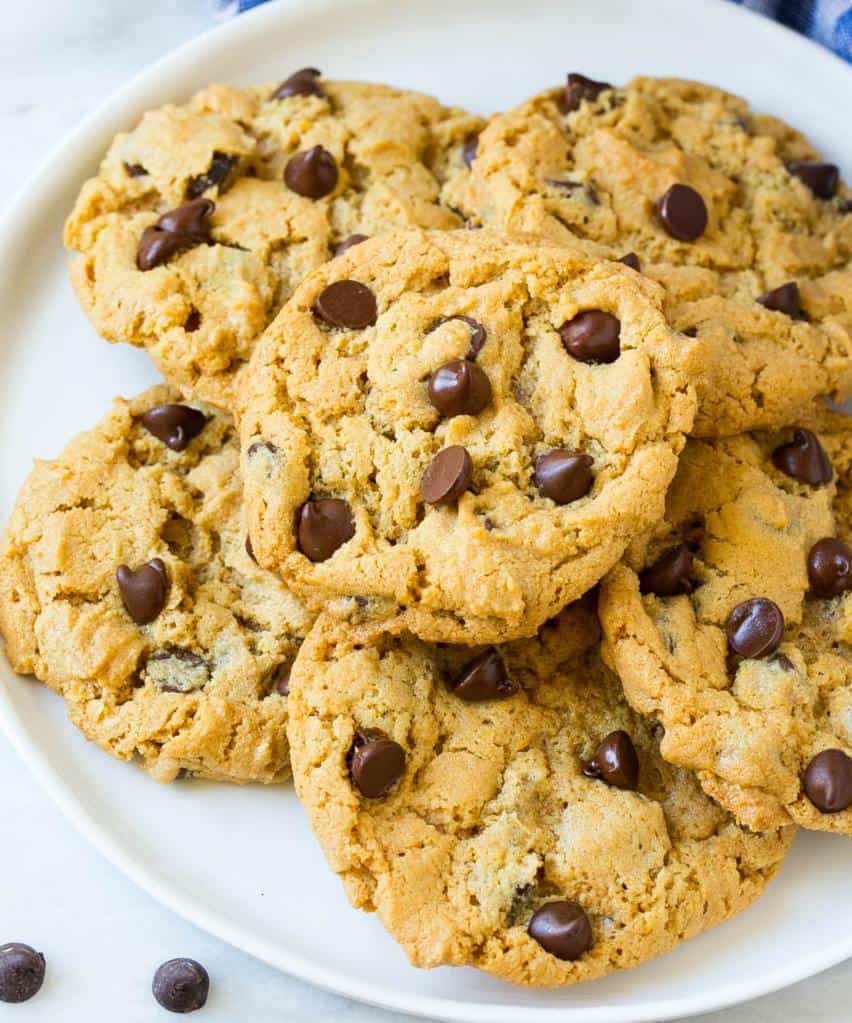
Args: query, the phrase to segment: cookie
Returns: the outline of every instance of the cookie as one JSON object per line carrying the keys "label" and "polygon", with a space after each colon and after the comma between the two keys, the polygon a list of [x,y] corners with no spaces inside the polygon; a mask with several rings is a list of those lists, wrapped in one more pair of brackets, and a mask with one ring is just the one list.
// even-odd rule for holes
{"label": "cookie", "polygon": [[663,724],[662,755],[674,764],[695,770],[705,790],[750,828],[770,828],[793,822],[805,828],[852,834],[852,595],[852,425],[852,420],[837,414],[822,420],[819,435],[803,427],[709,442],[689,441],[668,498],[666,519],[646,544],[636,544],[602,585],[601,612],[611,657],[632,706]]}
{"label": "cookie", "polygon": [[566,610],[536,638],[490,649],[425,644],[400,631],[366,626],[350,630],[323,616],[303,644],[291,677],[289,729],[295,785],[331,868],[341,876],[351,902],[376,913],[416,966],[471,965],[518,984],[563,986],[640,964],[737,912],[758,896],[785,856],[794,829],[750,834],[702,792],[692,773],[667,764],[658,753],[657,727],[629,710],[616,677],[599,660],[595,612],[581,603]]}
{"label": "cookie", "polygon": [[662,283],[667,289],[666,313],[674,328],[695,337],[702,350],[699,373],[693,376],[700,404],[693,432],[704,437],[788,425],[819,395],[848,396],[852,389],[852,193],[838,181],[838,168],[824,163],[801,135],[774,118],[753,113],[742,99],[707,85],[673,79],[637,78],[622,89],[569,74],[566,88],[550,90],[495,118],[480,134],[469,178],[453,182],[453,203],[488,226],[538,234],[556,241],[581,237]]}
{"label": "cookie", "polygon": [[136,759],[157,781],[168,781],[183,773],[219,780],[277,782],[289,776],[286,724],[288,671],[312,618],[276,577],[257,566],[246,546],[236,434],[231,420],[208,405],[182,406],[175,391],[160,385],[130,401],[118,400],[97,427],[75,438],[56,461],[38,462],[20,492],[0,550],[0,628],[13,669],[35,675],[64,697],[72,720],[88,738],[122,760]]}
{"label": "cookie", "polygon": [[85,184],[66,225],[65,242],[77,254],[71,261],[71,278],[80,303],[100,334],[112,342],[122,341],[146,348],[166,378],[185,393],[231,409],[235,381],[247,362],[257,338],[302,278],[344,246],[396,224],[452,229],[463,221],[440,200],[446,182],[466,172],[464,141],[481,126],[479,119],[423,95],[376,84],[328,82],[308,68],[276,87],[234,88],[216,84],[198,93],[185,106],[170,105],[147,113],[132,132],[116,136],[96,176]]}
{"label": "cookie", "polygon": [[314,604],[325,602],[346,618],[403,616],[412,632],[432,641],[500,641],[533,633],[542,622],[591,587],[619,558],[627,543],[660,517],[683,437],[692,420],[695,398],[674,366],[690,342],[672,335],[661,313],[662,289],[619,264],[601,262],[581,250],[505,238],[489,231],[426,232],[395,231],[361,244],[310,275],[265,334],[245,376],[239,404],[247,512],[256,557]]}

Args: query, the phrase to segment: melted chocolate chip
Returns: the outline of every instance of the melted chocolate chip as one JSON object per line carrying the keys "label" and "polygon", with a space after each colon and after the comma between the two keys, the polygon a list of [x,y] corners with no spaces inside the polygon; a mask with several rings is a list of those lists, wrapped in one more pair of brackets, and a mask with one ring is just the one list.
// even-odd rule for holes
{"label": "melted chocolate chip", "polygon": [[478,321],[466,315],[457,314],[438,319],[427,329],[427,335],[446,323],[454,321],[460,321],[466,324],[470,329],[470,346],[465,357],[467,361],[474,361],[486,342],[487,334],[485,327]]}
{"label": "melted chocolate chip", "polygon": [[798,284],[794,282],[789,282],[759,296],[756,301],[770,310],[782,313],[794,319],[800,319],[803,315]]}
{"label": "melted chocolate chip", "polygon": [[808,554],[807,567],[811,590],[817,596],[823,598],[832,598],[852,589],[852,551],[846,544],[835,538],[823,538],[815,543]]}
{"label": "melted chocolate chip", "polygon": [[386,796],[404,774],[406,763],[406,755],[402,746],[377,731],[357,732],[348,755],[349,770],[352,782],[363,796],[373,799]]}
{"label": "melted chocolate chip", "polygon": [[341,280],[333,283],[325,288],[317,298],[314,307],[314,314],[331,326],[346,329],[362,329],[374,325],[377,319],[377,305],[374,293],[365,285],[353,280]]}
{"label": "melted chocolate chip", "polygon": [[733,653],[745,658],[762,659],[775,652],[782,640],[785,624],[782,611],[773,601],[766,598],[752,598],[741,603],[735,607],[729,616],[726,628],[729,648]]}
{"label": "melted chocolate chip", "polygon": [[321,146],[317,145],[307,150],[295,153],[287,162],[284,172],[284,182],[290,190],[302,196],[313,199],[319,199],[333,192],[337,185],[339,174],[337,164],[333,156]]}
{"label": "melted chocolate chip", "polygon": [[367,240],[369,236],[358,233],[353,233],[343,240],[337,247],[334,252],[334,257],[340,256],[351,248],[356,246]]}
{"label": "melted chocolate chip", "polygon": [[152,622],[164,608],[168,591],[169,583],[165,565],[161,559],[156,558],[134,570],[125,565],[118,566],[116,576],[119,589],[125,609],[135,623],[142,625]]}
{"label": "melted chocolate chip", "polygon": [[563,105],[566,114],[578,109],[584,100],[593,101],[604,91],[613,87],[608,83],[594,80],[577,73],[568,73],[566,81]]}
{"label": "melted chocolate chip", "polygon": [[470,168],[474,159],[476,158],[479,138],[478,134],[472,134],[467,137],[464,142],[462,148],[462,158],[465,165]]}
{"label": "melted chocolate chip", "polygon": [[591,759],[583,765],[582,772],[587,777],[601,780],[612,786],[625,790],[636,790],[638,786],[639,764],[637,753],[628,733],[622,730],[616,730],[605,736]]}
{"label": "melted chocolate chip", "polygon": [[691,593],[692,585],[689,577],[693,563],[693,555],[686,544],[680,544],[665,552],[654,564],[644,570],[640,576],[640,593],[666,597]]}
{"label": "melted chocolate chip", "polygon": [[166,213],[152,226],[146,228],[141,237],[137,251],[136,263],[138,270],[147,271],[168,262],[174,256],[202,244],[211,243],[209,219],[215,209],[215,204],[210,199],[198,198]]}
{"label": "melted chocolate chip", "polygon": [[428,386],[428,396],[433,406],[446,418],[458,415],[476,415],[488,405],[493,397],[489,378],[481,368],[470,360],[453,360],[438,368],[430,378]]}
{"label": "melted chocolate chip", "polygon": [[308,67],[296,71],[281,83],[271,95],[270,99],[282,99],[297,95],[302,96],[323,96],[323,91],[319,83],[321,71],[315,68]]}
{"label": "melted chocolate chip", "polygon": [[299,550],[314,563],[323,562],[332,556],[335,552],[355,535],[355,523],[349,506],[345,501],[338,499],[309,500],[302,507],[297,516],[297,539]]}
{"label": "melted chocolate chip", "polygon": [[459,676],[450,683],[451,690],[455,695],[468,702],[478,702],[509,697],[518,691],[518,685],[510,678],[503,658],[495,648],[491,647],[480,654],[465,666]]}
{"label": "melted chocolate chip", "polygon": [[11,1004],[21,1003],[27,1001],[36,995],[42,986],[45,974],[45,957],[30,946],[19,942],[13,942],[0,945],[0,1002]]}
{"label": "melted chocolate chip", "polygon": [[845,811],[852,803],[852,759],[840,749],[827,749],[814,756],[806,767],[803,777],[803,784],[806,795],[813,805],[823,813],[835,813]]}
{"label": "melted chocolate chip", "polygon": [[797,161],[788,165],[789,171],[803,182],[817,198],[830,199],[835,195],[839,180],[839,170],[837,166],[829,163],[806,161]]}
{"label": "melted chocolate chip", "polygon": [[560,335],[566,351],[577,361],[595,364],[608,364],[618,359],[620,352],[620,321],[610,313],[595,309],[582,312],[578,314],[560,328]]}
{"label": "melted chocolate chip", "polygon": [[571,961],[579,959],[593,944],[593,935],[589,920],[585,912],[575,901],[560,900],[548,903],[540,907],[533,915],[528,926],[528,933],[546,952],[563,961]]}
{"label": "melted chocolate chip", "polygon": [[192,333],[198,330],[202,321],[201,314],[198,309],[193,308],[188,315],[184,323],[183,328],[187,333]]}
{"label": "melted chocolate chip", "polygon": [[678,183],[671,186],[658,202],[657,206],[660,219],[667,232],[676,239],[687,242],[693,242],[705,232],[708,222],[708,214],[706,205],[701,195],[694,189],[686,185]]}
{"label": "melted chocolate chip", "polygon": [[620,258],[618,262],[622,263],[637,272],[641,272],[641,266],[639,258],[637,254],[633,252],[629,252]]}
{"label": "melted chocolate chip", "polygon": [[150,409],[141,416],[141,422],[144,427],[173,451],[184,451],[192,439],[200,434],[207,422],[207,417],[200,411],[189,406],[178,404],[164,404]]}
{"label": "melted chocolate chip", "polygon": [[592,488],[594,477],[592,470],[593,460],[589,455],[564,449],[553,449],[535,459],[534,480],[540,493],[560,505],[571,503],[586,495]]}
{"label": "melted chocolate chip", "polygon": [[235,155],[227,154],[216,150],[212,157],[210,166],[204,174],[191,178],[187,185],[186,194],[187,199],[194,199],[200,196],[210,188],[218,186],[218,191],[220,195],[226,190],[233,171],[240,159]]}
{"label": "melted chocolate chip", "polygon": [[463,446],[454,445],[443,449],[431,461],[424,472],[421,481],[421,495],[426,502],[433,505],[447,504],[457,500],[469,487],[472,481],[473,464],[469,454]]}
{"label": "melted chocolate chip", "polygon": [[814,486],[829,484],[833,476],[831,464],[818,438],[809,430],[801,428],[794,431],[793,441],[778,446],[772,453],[772,462],[777,469],[793,479]]}
{"label": "melted chocolate chip", "polygon": [[205,968],[195,960],[184,958],[176,958],[163,963],[155,972],[152,983],[152,992],[157,1002],[168,1011],[176,1013],[186,1013],[200,1009],[205,1005],[209,991],[209,976]]}

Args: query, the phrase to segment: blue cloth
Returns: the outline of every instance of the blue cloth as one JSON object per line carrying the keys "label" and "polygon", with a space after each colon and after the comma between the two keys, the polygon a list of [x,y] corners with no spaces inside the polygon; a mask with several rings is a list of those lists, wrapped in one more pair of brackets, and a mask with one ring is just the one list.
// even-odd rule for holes
{"label": "blue cloth", "polygon": [[[847,0],[729,0],[769,16],[825,45],[852,63],[852,4]],[[246,11],[263,3],[267,0],[225,0],[223,6],[234,12]]]}

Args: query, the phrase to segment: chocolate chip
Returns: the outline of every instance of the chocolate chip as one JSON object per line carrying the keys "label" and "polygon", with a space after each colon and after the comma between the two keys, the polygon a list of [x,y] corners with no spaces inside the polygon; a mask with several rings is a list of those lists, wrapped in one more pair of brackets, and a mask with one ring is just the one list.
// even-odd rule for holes
{"label": "chocolate chip", "polygon": [[832,466],[816,435],[807,429],[795,429],[792,441],[781,445],[774,450],[771,457],[775,467],[788,476],[809,485],[818,486],[828,484],[833,476]]}
{"label": "chocolate chip", "polygon": [[323,91],[318,80],[321,76],[321,71],[315,68],[306,67],[297,71],[282,82],[271,95],[270,99],[282,99],[297,95],[304,96],[324,96]]}
{"label": "chocolate chip", "polygon": [[124,167],[128,176],[135,178],[148,175],[147,169],[142,165],[138,163],[130,164],[124,161]]}
{"label": "chocolate chip", "polygon": [[272,454],[276,453],[278,449],[274,444],[264,441],[255,441],[247,448],[247,456],[252,457],[262,450]]}
{"label": "chocolate chip", "polygon": [[546,178],[544,182],[548,185],[561,190],[569,192],[579,189],[583,187],[581,182],[574,181],[570,179],[560,179]]}
{"label": "chocolate chip", "polygon": [[614,362],[620,355],[620,321],[610,313],[595,309],[582,312],[578,314],[560,328],[560,334],[565,349],[572,357],[581,362],[594,364]]}
{"label": "chocolate chip", "polygon": [[272,672],[269,677],[269,684],[270,690],[282,696],[289,696],[289,684],[293,666],[293,659],[288,659],[277,666]]}
{"label": "chocolate chip", "polygon": [[806,161],[796,161],[788,165],[789,171],[806,185],[817,198],[828,199],[833,197],[836,191],[839,179],[839,170],[837,166],[829,163]]}
{"label": "chocolate chip", "polygon": [[343,240],[337,247],[334,252],[334,257],[340,256],[349,249],[358,245],[367,240],[369,236],[358,233],[353,233]]}
{"label": "chocolate chip", "polygon": [[636,253],[630,252],[620,258],[618,262],[622,263],[637,272],[640,272],[641,268],[640,260]]}
{"label": "chocolate chip", "polygon": [[16,942],[0,945],[0,1002],[9,1003],[19,1003],[27,1001],[37,994],[42,986],[45,974],[45,957],[28,945]]}
{"label": "chocolate chip", "polygon": [[245,541],[245,549],[248,556],[255,564],[257,564],[257,560],[254,553],[252,543],[250,538],[247,534]]}
{"label": "chocolate chip", "polygon": [[465,358],[470,361],[474,361],[486,342],[487,336],[486,329],[480,322],[469,316],[457,314],[438,319],[429,327],[426,333],[430,333],[446,323],[458,320],[465,323],[470,329],[470,346]]}
{"label": "chocolate chip", "polygon": [[639,763],[635,748],[628,733],[622,730],[616,730],[605,736],[591,759],[583,765],[582,772],[587,777],[601,780],[612,786],[625,790],[636,790],[638,785]]}
{"label": "chocolate chip", "polygon": [[188,958],[176,958],[163,963],[155,972],[152,983],[152,990],[154,997],[161,1007],[175,1013],[187,1013],[202,1008],[207,1000],[210,982],[206,969],[196,961]]}
{"label": "chocolate chip", "polygon": [[362,795],[368,798],[379,798],[387,795],[402,776],[405,770],[406,760],[405,752],[401,745],[377,732],[370,731],[356,733],[347,758],[352,782]]}
{"label": "chocolate chip", "polygon": [[117,582],[125,609],[133,621],[140,625],[144,625],[153,621],[160,613],[165,605],[169,584],[168,577],[164,563],[160,558],[155,558],[134,571],[126,565],[119,566],[116,573]]}
{"label": "chocolate chip", "polygon": [[186,648],[177,646],[169,646],[164,649],[155,651],[148,657],[145,667],[145,680],[162,692],[171,693],[189,693],[203,690],[210,681],[211,677],[210,665],[203,657]]}
{"label": "chocolate chip", "polygon": [[184,323],[183,328],[186,332],[191,333],[197,331],[201,324],[201,315],[198,309],[193,308],[188,315]]}
{"label": "chocolate chip", "polygon": [[349,505],[345,501],[338,499],[309,500],[302,506],[297,518],[297,538],[299,550],[313,562],[324,562],[355,535],[355,525]]}
{"label": "chocolate chip", "polygon": [[307,150],[299,152],[292,156],[286,164],[284,172],[284,182],[290,190],[302,196],[313,199],[319,199],[333,192],[337,185],[339,174],[337,164],[333,156],[321,146],[317,145]]}
{"label": "chocolate chip", "polygon": [[807,567],[811,590],[819,597],[826,598],[834,597],[852,589],[852,552],[847,545],[835,538],[823,538],[815,543],[808,554]]}
{"label": "chocolate chip", "polygon": [[729,616],[726,627],[729,648],[732,652],[745,658],[756,659],[764,658],[775,652],[782,640],[785,624],[783,614],[777,604],[766,598],[752,598],[741,603],[735,607]]}
{"label": "chocolate chip", "polygon": [[592,471],[593,459],[588,455],[564,449],[554,449],[536,458],[534,470],[534,482],[542,495],[561,505],[573,502],[586,495],[592,487],[594,478]]}
{"label": "chocolate chip", "polygon": [[756,301],[771,311],[776,311],[798,320],[803,316],[798,285],[796,282],[789,282],[759,296]]}
{"label": "chocolate chip", "polygon": [[518,691],[518,686],[509,676],[504,660],[498,651],[493,647],[484,651],[465,666],[459,676],[450,683],[450,688],[455,695],[468,702],[478,702],[509,697]]}
{"label": "chocolate chip", "polygon": [[463,446],[454,445],[443,449],[432,459],[424,472],[420,487],[423,498],[427,503],[434,505],[448,504],[459,499],[472,483],[473,464],[469,454]]}
{"label": "chocolate chip", "polygon": [[827,749],[815,755],[808,764],[803,777],[803,783],[806,795],[816,808],[824,813],[836,813],[847,809],[852,803],[852,759],[840,749]]}
{"label": "chocolate chip", "polygon": [[230,177],[239,160],[238,156],[216,151],[213,154],[209,168],[204,174],[191,178],[187,184],[186,195],[187,199],[194,199],[202,195],[207,189],[218,186],[219,195],[226,191]]}
{"label": "chocolate chip", "polygon": [[564,112],[569,113],[577,109],[584,100],[594,101],[604,91],[613,87],[608,83],[594,80],[577,73],[568,73],[564,94]]}
{"label": "chocolate chip", "polygon": [[676,239],[688,242],[694,241],[704,233],[708,222],[707,208],[701,195],[694,189],[686,185],[678,183],[671,186],[658,202],[657,206],[660,219],[667,232]]}
{"label": "chocolate chip", "polygon": [[540,907],[533,915],[528,926],[528,933],[546,952],[563,961],[577,960],[591,947],[593,940],[591,925],[585,911],[574,901],[560,900],[548,903]]}
{"label": "chocolate chip", "polygon": [[689,578],[693,563],[693,555],[686,544],[679,544],[664,553],[659,559],[640,574],[640,593],[661,596],[671,596],[691,593],[692,584]]}
{"label": "chocolate chip", "polygon": [[777,653],[771,657],[770,662],[778,666],[780,670],[791,672],[795,670],[795,667],[792,661],[783,653]]}
{"label": "chocolate chip", "polygon": [[374,325],[377,319],[377,305],[374,293],[365,285],[353,280],[343,280],[332,283],[321,292],[314,305],[314,313],[329,325],[345,329],[362,329]]}
{"label": "chocolate chip", "polygon": [[167,262],[176,255],[202,244],[208,244],[211,240],[209,219],[215,209],[215,204],[210,199],[198,198],[166,213],[152,226],[146,228],[141,237],[137,251],[136,263],[138,270],[147,271]]}
{"label": "chocolate chip", "polygon": [[462,158],[465,165],[470,168],[473,161],[476,158],[479,138],[478,134],[471,134],[465,140],[462,147]]}
{"label": "chocolate chip", "polygon": [[200,434],[207,422],[207,417],[200,411],[189,406],[178,404],[164,404],[150,409],[141,416],[142,425],[151,433],[173,451],[184,451],[192,439]]}
{"label": "chocolate chip", "polygon": [[479,366],[469,360],[453,360],[437,368],[430,378],[428,386],[428,395],[433,406],[446,418],[458,415],[476,415],[488,405],[493,397],[489,378]]}

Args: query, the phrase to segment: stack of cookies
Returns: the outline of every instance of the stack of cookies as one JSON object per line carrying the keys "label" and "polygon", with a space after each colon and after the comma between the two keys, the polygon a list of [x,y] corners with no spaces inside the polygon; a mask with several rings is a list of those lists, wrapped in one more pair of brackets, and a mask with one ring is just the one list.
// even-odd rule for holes
{"label": "stack of cookies", "polygon": [[798,132],[723,91],[693,82],[640,78],[621,88],[570,73],[566,83],[486,122],[421,95],[381,85],[332,82],[305,68],[274,88],[209,87],[183,105],[154,110],[112,144],[96,176],[84,185],[66,228],[74,290],[100,335],[146,348],[167,382],[114,407],[52,462],[38,463],[22,489],[0,552],[0,623],[13,667],[52,686],[85,736],[165,782],[183,776],[242,782],[293,782],[321,846],[355,906],[376,913],[416,966],[472,965],[522,985],[564,985],[639,964],[748,906],[780,867],[797,826],[852,835],[852,425],[828,404],[852,394],[852,195]]}

